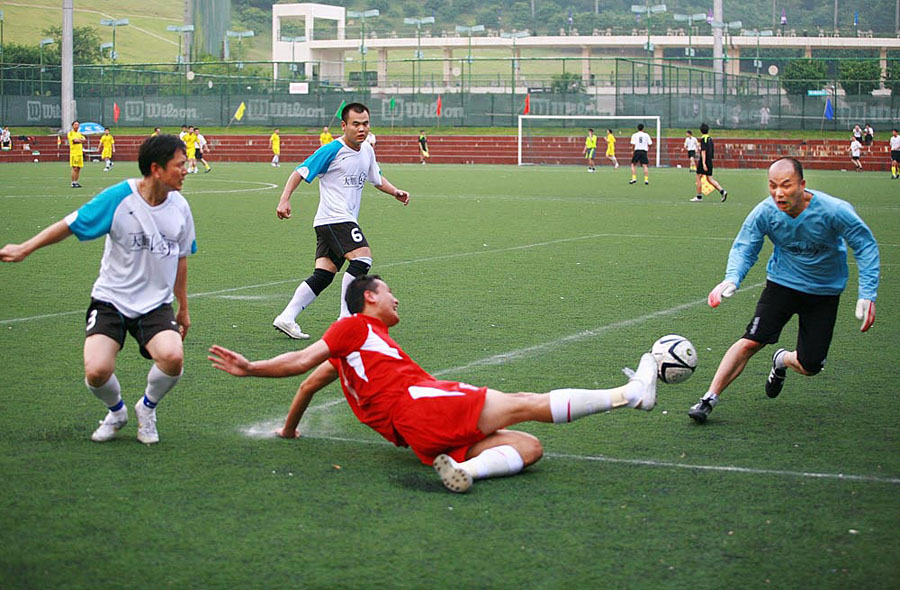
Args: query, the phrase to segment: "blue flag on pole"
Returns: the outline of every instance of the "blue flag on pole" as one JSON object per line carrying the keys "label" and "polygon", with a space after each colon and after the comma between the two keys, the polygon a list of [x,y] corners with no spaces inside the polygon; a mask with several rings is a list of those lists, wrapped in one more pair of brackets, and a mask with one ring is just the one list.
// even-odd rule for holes
{"label": "blue flag on pole", "polygon": [[834,117],[834,110],[830,98],[827,98],[825,107],[824,114],[825,119],[832,120]]}

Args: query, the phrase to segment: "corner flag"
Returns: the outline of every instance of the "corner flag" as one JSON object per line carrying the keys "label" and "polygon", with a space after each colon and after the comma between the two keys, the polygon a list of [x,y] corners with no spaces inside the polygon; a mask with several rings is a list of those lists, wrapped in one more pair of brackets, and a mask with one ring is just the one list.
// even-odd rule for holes
{"label": "corner flag", "polygon": [[341,117],[341,113],[343,109],[346,105],[346,101],[342,100],[335,113],[333,117],[334,118],[340,119]]}
{"label": "corner flag", "polygon": [[437,117],[441,117],[442,115],[442,99],[441,95],[438,95],[436,105],[436,113]]}
{"label": "corner flag", "polygon": [[239,121],[241,120],[244,115],[246,108],[246,104],[242,101],[236,111],[233,117],[235,119]]}
{"label": "corner flag", "polygon": [[524,105],[523,115],[528,115],[530,112],[530,94],[526,94]]}

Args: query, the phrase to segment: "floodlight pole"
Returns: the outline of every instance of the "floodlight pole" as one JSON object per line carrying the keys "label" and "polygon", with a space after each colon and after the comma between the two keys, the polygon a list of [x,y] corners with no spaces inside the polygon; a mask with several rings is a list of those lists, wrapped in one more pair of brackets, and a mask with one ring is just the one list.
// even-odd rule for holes
{"label": "floodlight pole", "polygon": [[[472,33],[477,32],[484,31],[484,25],[464,26],[456,25],[456,32],[464,32],[468,33],[468,55],[467,60],[468,68],[468,79],[467,88],[470,93],[471,91],[471,76],[472,62],[471,51]],[[465,75],[464,78],[464,86],[465,82]]]}
{"label": "floodlight pole", "polygon": [[73,0],[63,0],[62,28],[61,67],[61,129],[68,129],[75,118],[74,84],[73,61]]}
{"label": "floodlight pole", "polygon": [[40,93],[43,98],[44,94],[43,76],[44,72],[44,61],[43,57],[44,53],[44,46],[54,43],[54,39],[50,38],[45,38],[40,41]]}
{"label": "floodlight pole", "polygon": [[361,42],[359,50],[362,57],[362,79],[363,87],[367,89],[368,87],[367,81],[365,35],[365,23],[367,17],[376,17],[380,15],[380,11],[376,9],[371,9],[364,11],[347,11],[346,15],[352,18],[357,18],[361,19]]}
{"label": "floodlight pole", "polygon": [[422,24],[430,24],[435,22],[434,17],[414,18],[407,17],[403,19],[405,24],[415,24],[417,33],[417,43],[416,60],[413,72],[413,84],[414,92],[417,93],[418,89],[416,82],[417,78],[416,69],[418,66],[419,72],[419,79],[421,76],[421,65],[420,61],[422,57],[420,30]]}
{"label": "floodlight pole", "polygon": [[[5,96],[4,91],[4,82],[5,74],[3,66],[4,59],[3,50],[3,33],[4,15],[2,10],[0,10],[0,97]],[[5,119],[0,112],[0,119]]]}

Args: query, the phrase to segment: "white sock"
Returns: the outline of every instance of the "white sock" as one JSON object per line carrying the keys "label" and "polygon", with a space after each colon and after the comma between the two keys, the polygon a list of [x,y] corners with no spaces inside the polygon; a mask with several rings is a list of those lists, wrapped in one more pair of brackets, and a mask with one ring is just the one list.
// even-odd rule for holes
{"label": "white sock", "polygon": [[109,159],[106,159],[106,166],[108,169],[111,165],[111,163]]}
{"label": "white sock", "polygon": [[774,361],[774,365],[776,369],[783,369],[787,367],[784,361],[784,357],[788,351],[783,350],[775,356]]}
{"label": "white sock", "polygon": [[147,385],[143,402],[148,408],[155,408],[159,402],[177,383],[182,376],[183,372],[178,375],[174,376],[169,375],[164,372],[154,363],[148,374],[147,381]]}
{"label": "white sock", "polygon": [[[348,272],[344,272],[342,278],[340,304],[341,305],[339,319],[346,317],[351,315],[346,302],[346,294],[349,284],[357,277]],[[372,261],[371,257],[359,257],[355,260],[366,263],[371,269]]]}
{"label": "white sock", "polygon": [[480,479],[518,474],[524,467],[524,461],[514,447],[507,445],[490,448],[473,458],[457,464],[475,479]]}
{"label": "white sock", "polygon": [[308,285],[305,280],[297,288],[290,302],[282,312],[279,317],[290,321],[294,321],[301,311],[307,307],[315,300],[317,296]]}
{"label": "white sock", "polygon": [[701,399],[706,400],[714,407],[717,403],[719,395],[709,390]]}
{"label": "white sock", "polygon": [[121,388],[118,380],[114,372],[106,382],[98,387],[91,386],[85,379],[86,385],[90,391],[111,410],[122,402],[121,393]]}
{"label": "white sock", "polygon": [[279,163],[279,156],[277,155],[275,155],[272,160],[272,163],[275,164]]}
{"label": "white sock", "polygon": [[567,423],[592,414],[608,411],[616,407],[624,406],[628,403],[625,397],[620,391],[612,390],[602,390],[574,389],[569,388],[549,391],[551,412],[554,423]]}

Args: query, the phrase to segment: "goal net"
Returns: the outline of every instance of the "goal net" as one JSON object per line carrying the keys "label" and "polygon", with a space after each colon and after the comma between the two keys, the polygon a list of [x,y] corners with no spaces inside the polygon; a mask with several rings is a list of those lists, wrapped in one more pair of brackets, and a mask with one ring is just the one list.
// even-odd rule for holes
{"label": "goal net", "polygon": [[616,139],[615,150],[617,158],[622,165],[630,163],[632,151],[630,139],[638,124],[644,123],[644,131],[651,136],[653,143],[648,154],[652,166],[661,166],[661,120],[659,116],[599,116],[519,115],[518,120],[518,165],[585,165],[584,147],[588,129],[592,127],[598,139],[594,160],[599,166],[604,163],[607,145],[606,141],[607,129],[612,129]]}

